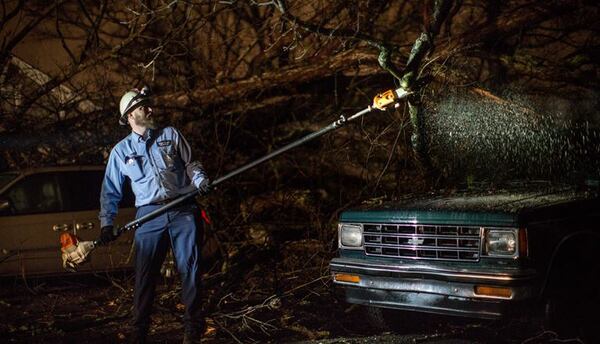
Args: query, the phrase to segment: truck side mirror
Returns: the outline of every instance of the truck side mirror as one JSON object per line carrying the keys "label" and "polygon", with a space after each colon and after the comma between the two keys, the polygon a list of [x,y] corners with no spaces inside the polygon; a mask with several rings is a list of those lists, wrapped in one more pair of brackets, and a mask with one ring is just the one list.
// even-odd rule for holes
{"label": "truck side mirror", "polygon": [[10,200],[4,198],[0,198],[0,215],[6,215],[10,213],[10,211],[11,205]]}

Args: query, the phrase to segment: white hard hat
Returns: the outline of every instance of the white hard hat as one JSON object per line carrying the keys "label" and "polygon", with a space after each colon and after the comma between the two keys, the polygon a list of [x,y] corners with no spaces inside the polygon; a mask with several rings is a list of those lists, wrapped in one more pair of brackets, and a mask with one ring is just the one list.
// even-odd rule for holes
{"label": "white hard hat", "polygon": [[134,89],[125,93],[122,97],[120,101],[120,111],[119,124],[123,125],[127,125],[127,115],[140,106],[149,103],[150,90],[146,85],[140,90]]}

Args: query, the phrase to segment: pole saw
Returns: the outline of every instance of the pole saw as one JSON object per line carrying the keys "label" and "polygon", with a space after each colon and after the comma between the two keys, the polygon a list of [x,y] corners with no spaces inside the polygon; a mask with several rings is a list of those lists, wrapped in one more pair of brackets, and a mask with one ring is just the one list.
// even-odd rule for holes
{"label": "pole saw", "polygon": [[[388,90],[374,97],[373,104],[349,117],[341,116],[337,120],[317,131],[299,139],[264,156],[252,162],[238,168],[215,180],[209,185],[209,189],[215,188],[216,186],[229,179],[271,159],[289,150],[321,136],[331,131],[339,128],[343,126],[347,123],[375,110],[384,111],[393,106],[397,106],[399,101],[411,94],[403,89],[399,88],[395,90]],[[89,254],[97,247],[102,245],[101,240],[89,241],[79,241],[75,235],[71,233],[64,232],[60,236],[63,266],[67,271],[75,271],[78,266],[87,261]],[[125,232],[136,229],[148,221],[158,216],[198,195],[198,191],[193,191],[179,197],[159,208],[147,214],[124,225],[116,230],[117,236]]]}

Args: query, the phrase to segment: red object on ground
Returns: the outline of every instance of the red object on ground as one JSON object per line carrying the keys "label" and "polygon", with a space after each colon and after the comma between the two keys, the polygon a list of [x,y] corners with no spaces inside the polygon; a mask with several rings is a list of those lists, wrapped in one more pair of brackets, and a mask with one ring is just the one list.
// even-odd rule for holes
{"label": "red object on ground", "polygon": [[207,224],[211,224],[211,221],[209,217],[208,216],[208,215],[204,209],[201,210],[201,215],[203,219]]}

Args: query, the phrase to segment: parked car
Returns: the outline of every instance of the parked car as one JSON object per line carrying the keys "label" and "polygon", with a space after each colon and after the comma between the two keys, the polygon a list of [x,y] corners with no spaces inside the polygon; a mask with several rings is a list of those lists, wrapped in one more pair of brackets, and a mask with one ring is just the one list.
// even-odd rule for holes
{"label": "parked car", "polygon": [[[83,240],[94,240],[99,238],[100,232],[98,216],[99,210],[99,197],[105,166],[73,166],[69,167],[35,168],[17,172],[0,173],[0,276],[35,276],[66,273],[62,266],[59,237],[62,232],[67,231],[74,233]],[[79,270],[83,272],[98,271],[106,271],[131,268],[133,263],[132,254],[132,246],[133,232],[128,232],[107,247],[100,247],[95,250],[89,263],[83,264]],[[115,223],[121,225],[135,219],[134,196],[127,187]]]}
{"label": "parked car", "polygon": [[598,342],[597,326],[600,322],[600,289],[597,282],[600,278],[600,200],[595,189],[552,185],[548,183],[522,183],[501,188],[443,192],[411,197],[377,206],[367,206],[343,212],[340,217],[338,232],[339,255],[329,263],[334,283],[343,289],[347,302],[364,305],[368,317],[375,326],[388,327],[399,316],[417,312],[479,318],[496,319],[538,310],[547,324],[565,335],[577,336],[589,342]]}

